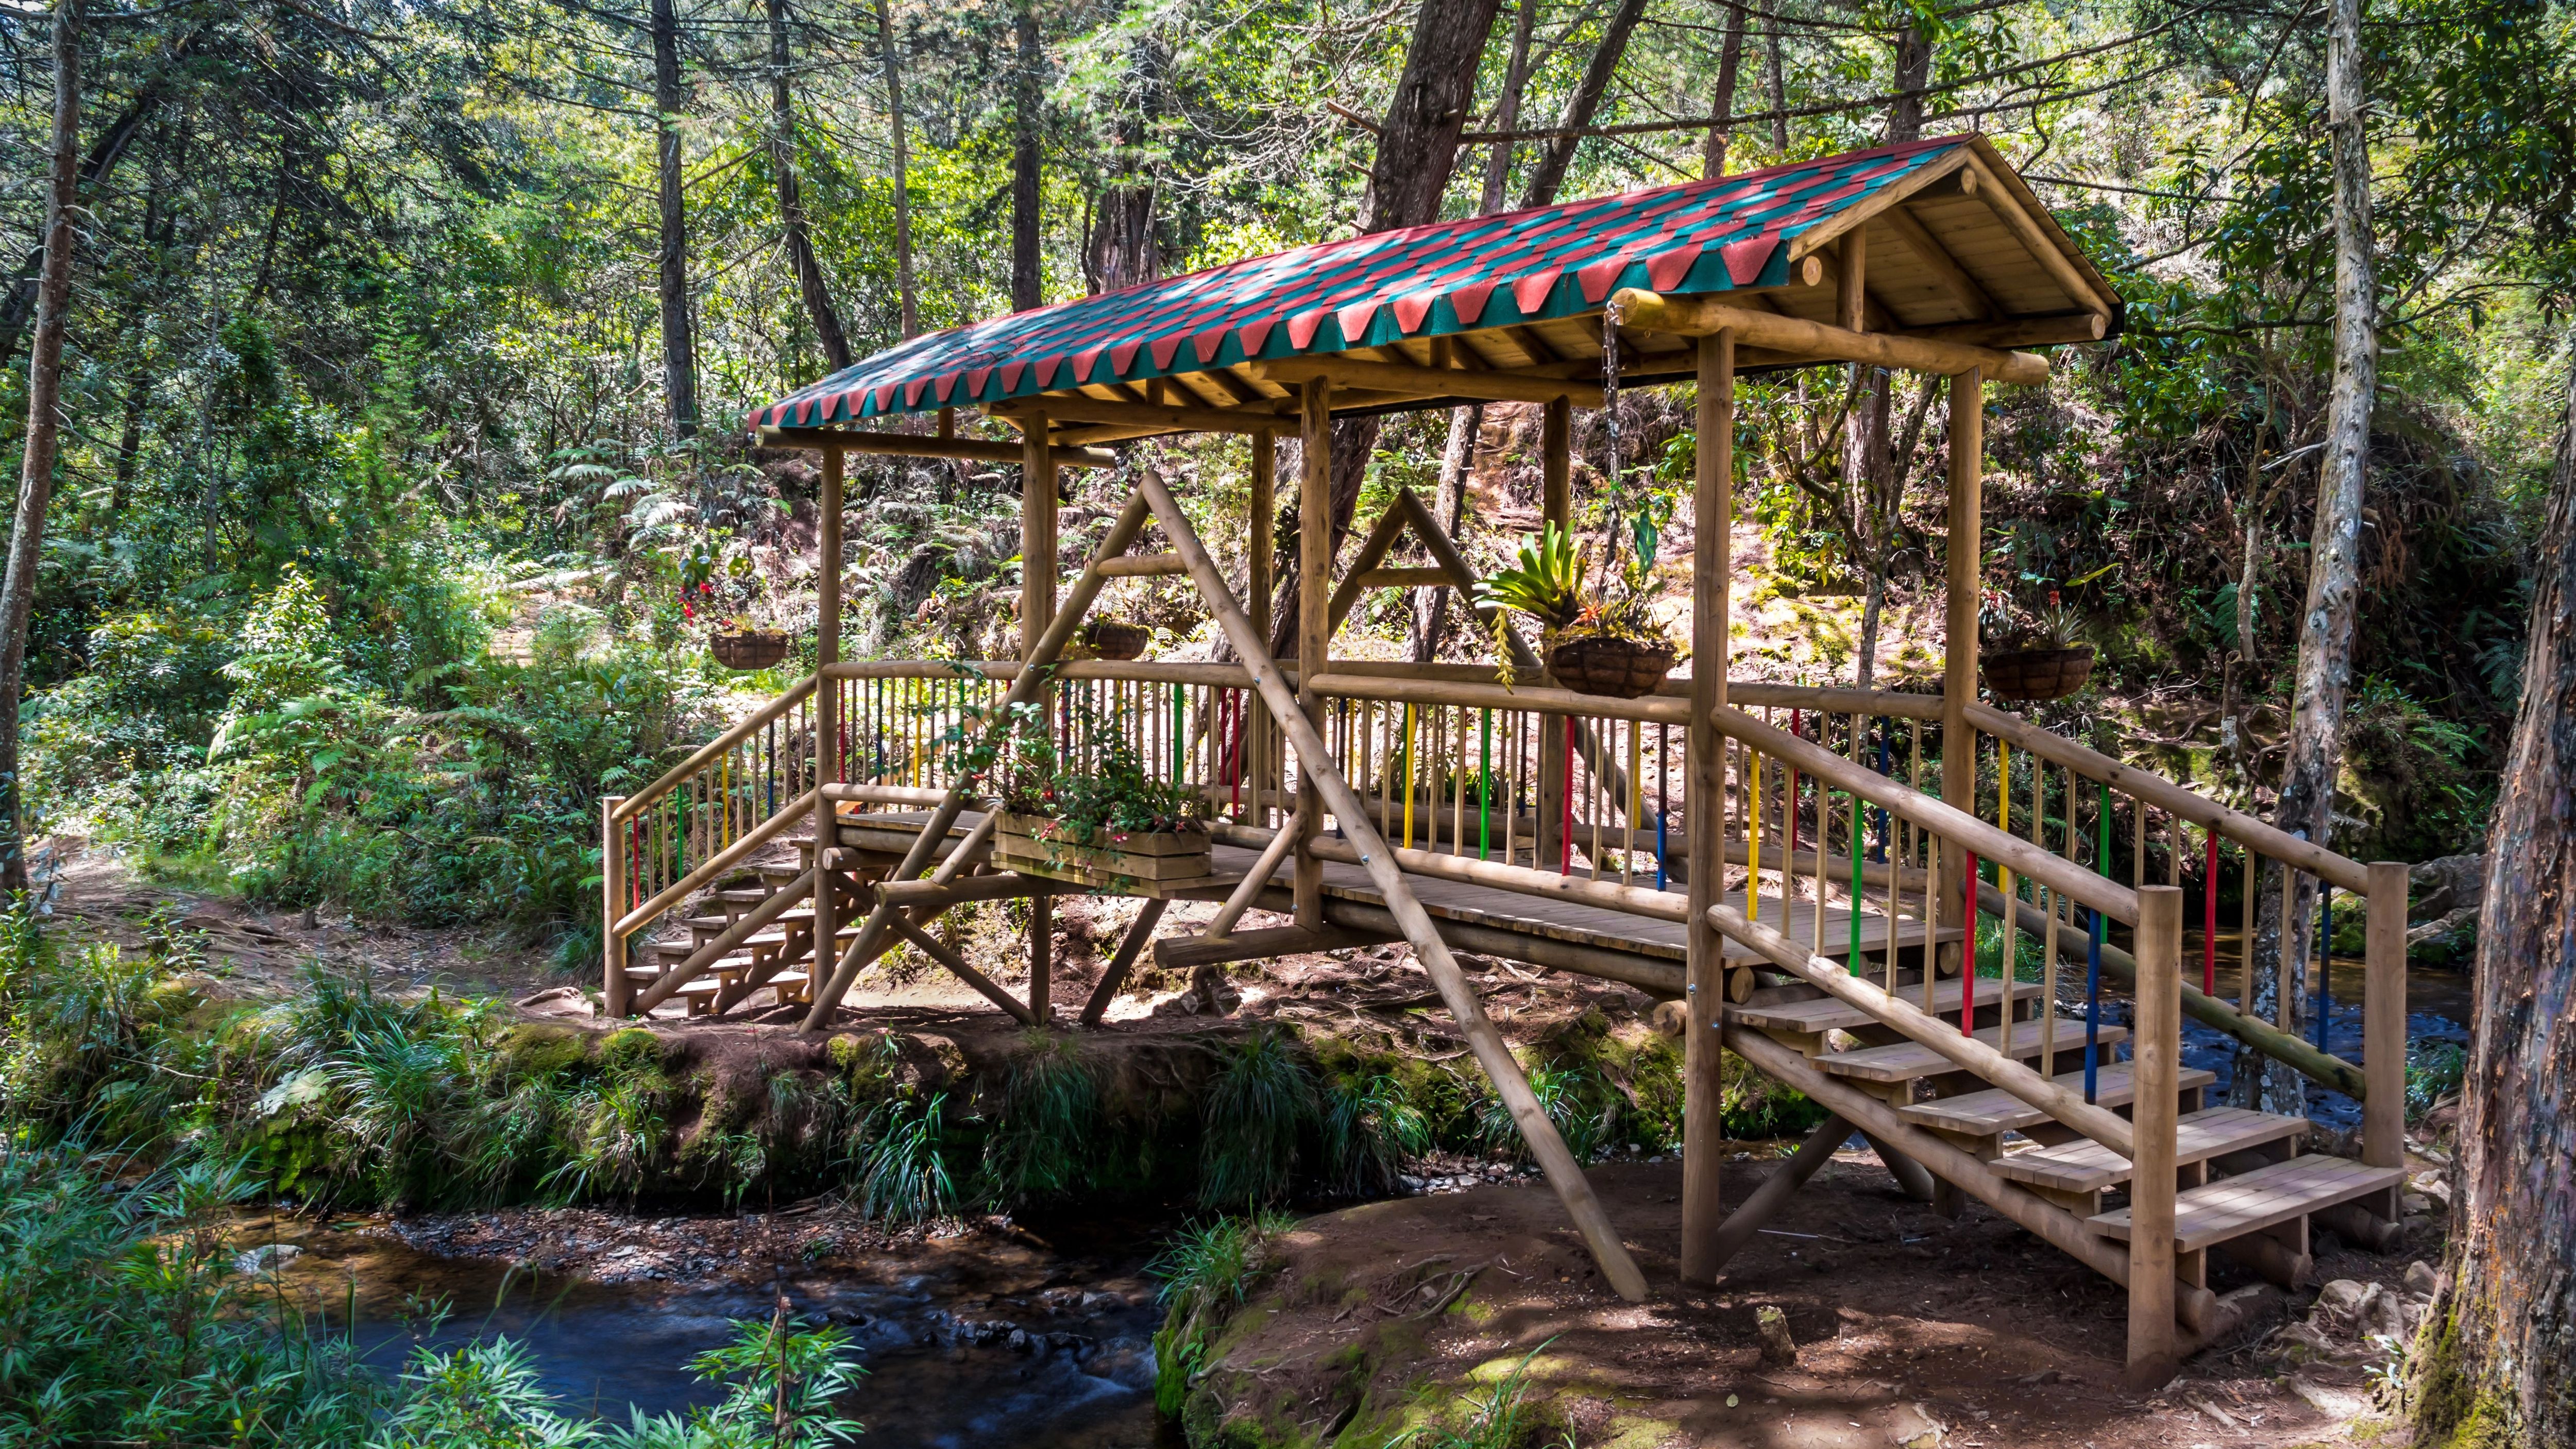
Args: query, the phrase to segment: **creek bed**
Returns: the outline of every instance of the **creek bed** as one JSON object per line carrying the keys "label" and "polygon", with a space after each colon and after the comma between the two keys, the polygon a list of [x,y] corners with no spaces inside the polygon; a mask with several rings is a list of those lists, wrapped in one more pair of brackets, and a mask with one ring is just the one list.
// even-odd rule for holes
{"label": "creek bed", "polygon": [[[419,1342],[445,1348],[501,1334],[524,1344],[559,1409],[623,1424],[635,1410],[658,1415],[716,1401],[723,1386],[693,1379],[685,1363],[732,1338],[734,1319],[768,1319],[781,1287],[798,1315],[843,1325],[868,1372],[843,1408],[866,1425],[865,1442],[879,1445],[1028,1446],[1032,1449],[1142,1449],[1158,1443],[1150,1339],[1162,1318],[1142,1263],[1161,1225],[1096,1222],[1046,1233],[991,1227],[813,1262],[710,1257],[651,1217],[619,1219],[633,1231],[613,1245],[591,1233],[595,1254],[583,1270],[433,1254],[404,1240],[423,1236],[418,1223],[375,1218],[320,1221],[280,1213],[245,1218],[231,1237],[262,1281],[336,1329],[354,1323],[357,1346],[371,1364],[395,1374]],[[547,1214],[481,1214],[469,1223]]]}

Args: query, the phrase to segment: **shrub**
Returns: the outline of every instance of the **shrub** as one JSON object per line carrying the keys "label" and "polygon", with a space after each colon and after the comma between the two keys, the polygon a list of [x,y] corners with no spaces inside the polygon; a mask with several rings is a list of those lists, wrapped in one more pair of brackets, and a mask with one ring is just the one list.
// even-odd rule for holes
{"label": "shrub", "polygon": [[1259,1204],[1283,1197],[1296,1176],[1302,1142],[1318,1122],[1317,1091],[1312,1071],[1297,1053],[1292,1036],[1273,1030],[1261,1030],[1231,1049],[1225,1064],[1209,1084],[1204,1100],[1199,1201],[1207,1206]]}

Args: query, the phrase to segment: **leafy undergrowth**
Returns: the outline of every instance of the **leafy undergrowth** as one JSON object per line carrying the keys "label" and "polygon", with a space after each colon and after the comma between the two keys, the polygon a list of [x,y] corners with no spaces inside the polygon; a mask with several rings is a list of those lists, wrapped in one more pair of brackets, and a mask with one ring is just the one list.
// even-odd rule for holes
{"label": "leafy undergrowth", "polygon": [[[1104,1038],[1044,1032],[978,1038],[892,1030],[734,1035],[520,1021],[493,999],[389,996],[361,976],[313,966],[296,992],[266,1002],[217,999],[182,940],[155,938],[141,951],[49,940],[22,911],[0,912],[0,1117],[26,1141],[85,1137],[155,1163],[232,1162],[273,1198],[336,1206],[453,1207],[849,1195],[882,1220],[901,1222],[1067,1201],[1183,1204],[1235,1212],[1294,1199],[1379,1197],[1397,1189],[1405,1165],[1436,1151],[1491,1161],[1521,1155],[1517,1131],[1472,1066],[1268,1025]],[[1679,1052],[1636,1020],[1614,1023],[1595,1009],[1550,1026],[1523,1051],[1532,1085],[1568,1143],[1585,1155],[1670,1150],[1680,1135]],[[1729,1126],[1743,1136],[1795,1131],[1815,1109],[1746,1073],[1729,1085]]]}

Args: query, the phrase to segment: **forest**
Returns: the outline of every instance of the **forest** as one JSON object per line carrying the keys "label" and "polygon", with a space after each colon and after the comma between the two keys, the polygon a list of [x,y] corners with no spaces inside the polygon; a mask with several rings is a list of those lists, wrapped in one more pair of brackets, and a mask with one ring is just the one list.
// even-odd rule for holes
{"label": "forest", "polygon": [[[2362,861],[2486,857],[2488,916],[2418,945],[2521,1014],[2479,1021],[2469,1078],[2508,1059],[2536,1110],[2495,1131],[2563,1132],[2576,1079],[2565,912],[2563,635],[2576,438],[2576,7],[2556,0],[1567,0],[981,0],[952,7],[897,0],[57,0],[0,12],[0,456],[22,456],[0,625],[0,881],[18,895],[0,968],[0,1301],[49,1282],[66,1315],[121,1291],[82,1271],[257,1192],[239,1165],[156,1142],[149,1194],[90,1150],[132,1146],[175,1095],[118,1097],[81,1051],[134,1054],[187,1014],[104,966],[72,1008],[48,998],[85,947],[37,940],[66,863],[98,851],[171,890],[390,931],[478,931],[583,982],[602,956],[600,810],[814,668],[819,479],[811,454],[760,444],[748,412],[924,333],[1353,234],[1696,180],[1970,130],[1997,146],[2119,291],[2116,334],[2056,349],[2051,381],[1990,403],[1980,610],[1990,630],[2048,626],[2100,650],[2094,684],[2047,721]],[[1737,505],[1761,558],[1737,584],[1767,621],[1736,652],[1737,677],[1865,688],[1935,681],[1948,418],[1937,384],[1852,368],[1751,378],[1738,405]],[[1015,467],[859,456],[851,461],[841,636],[852,658],[1014,658],[1023,563]],[[153,1059],[250,1102],[399,1017],[442,1050],[453,1112],[541,1078],[595,1124],[540,1188],[520,1137],[477,1138],[494,1200],[634,1196],[602,1134],[629,1080],[607,1047],[523,1079],[474,1007],[361,999],[245,1068],[216,1035]],[[1478,567],[1500,566],[1538,523],[1537,408],[1504,403],[1353,423],[1363,525],[1402,487],[1438,499]],[[532,1443],[585,1432],[540,1415],[526,1438],[474,1437],[484,1407],[533,1395],[506,1348],[425,1360],[398,1389],[255,1336],[226,1338],[228,1414],[297,1374],[362,1386],[257,1442]],[[2490,1241],[2495,1280],[2457,1312],[2533,1316],[2517,1358],[2427,1339],[2412,1407],[2425,1443],[2571,1443],[2576,1403],[2538,1364],[2576,1368],[2576,1289],[2513,1276]],[[771,1443],[832,1441],[852,1369],[833,1331],[792,1329],[783,1312],[704,1361],[734,1397],[634,1442]],[[1670,517],[1692,480],[1691,394],[1617,393],[1572,438],[1578,514],[1595,523],[1630,478]],[[1318,1065],[1301,1107],[1308,1159],[1384,1179],[1439,1126]],[[1241,449],[1153,438],[1121,447],[1162,471],[1231,567],[1259,529]],[[1372,658],[1484,659],[1473,616],[1390,595],[1352,616]],[[105,1430],[0,1354],[0,1442],[71,1443]],[[1169,657],[1227,658],[1207,611],[1176,586],[1127,598]],[[1126,472],[1067,472],[1068,558],[1117,511]],[[742,622],[788,630],[795,653],[754,674],[712,660],[709,634]],[[471,1156],[403,1138],[386,1172],[439,1180]],[[50,1342],[51,1374],[102,1373],[108,1347]],[[1479,1103],[1443,1097],[1430,1114],[1480,1145]],[[2531,950],[2514,977],[2481,955],[2501,924]],[[2549,1160],[2493,1148],[2488,1193]],[[834,1101],[849,1132],[891,1130],[874,1100]],[[2571,1231],[2563,1163],[2536,1232]],[[178,1377],[221,1375],[195,1348],[162,1344]],[[221,1257],[202,1242],[169,1261],[212,1282]],[[401,1204],[420,1192],[375,1182],[349,1198]],[[8,1307],[0,1344],[47,1338]],[[998,420],[960,414],[961,432],[1015,440]],[[2350,524],[2349,574],[2320,562]]]}

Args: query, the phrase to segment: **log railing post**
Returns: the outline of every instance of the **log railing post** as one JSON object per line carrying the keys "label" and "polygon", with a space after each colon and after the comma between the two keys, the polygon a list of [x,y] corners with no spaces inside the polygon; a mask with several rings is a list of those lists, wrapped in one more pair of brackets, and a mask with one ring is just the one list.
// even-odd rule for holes
{"label": "log railing post", "polygon": [[[1021,655],[1032,668],[1039,641],[1045,636],[1056,615],[1059,564],[1057,476],[1044,413],[1030,413],[1023,418]],[[1043,894],[1030,899],[1028,1008],[1035,1023],[1045,1025],[1052,1021],[1052,898]],[[1042,687],[1036,697],[1044,712],[1049,693]]]}
{"label": "log railing post", "polygon": [[[1264,639],[1270,638],[1273,624],[1272,593],[1275,586],[1276,464],[1276,434],[1266,431],[1254,434],[1251,441],[1249,526],[1246,601],[1248,614]],[[1238,755],[1237,769],[1242,772],[1245,787],[1244,822],[1266,827],[1272,823],[1265,792],[1272,788],[1273,777],[1270,723],[1267,708],[1256,690],[1245,690],[1237,726],[1244,741]]]}
{"label": "log railing post", "polygon": [[2131,1213],[2127,1379],[2132,1389],[2160,1387],[2176,1369],[2175,1284],[2182,890],[2172,886],[2140,886],[2135,942],[2137,963],[2133,1073]]}
{"label": "log railing post", "polygon": [[2409,882],[2408,866],[2394,862],[2372,862],[2368,867],[2369,882],[2364,1000],[2364,1045],[2363,1162],[2370,1167],[2402,1167],[2406,1096],[2406,940]]}
{"label": "log railing post", "polygon": [[1686,1284],[1711,1285],[1727,1256],[1721,1242],[1720,1145],[1724,1135],[1721,1024],[1725,985],[1722,938],[1706,916],[1723,894],[1726,871],[1723,738],[1713,720],[1727,699],[1734,364],[1734,335],[1724,332],[1698,341],[1697,454],[1694,499],[1692,724],[1686,736],[1685,828],[1690,843],[1687,868],[1686,1009],[1681,1277]]}
{"label": "log railing post", "polygon": [[[1545,717],[1540,720],[1535,799],[1534,866],[1556,870],[1568,857],[1565,823],[1570,785],[1566,746],[1577,725],[1571,716],[1561,718]],[[1571,535],[1571,403],[1561,398],[1542,405],[1542,528],[1551,525]]]}
{"label": "log railing post", "polygon": [[616,929],[627,899],[627,854],[619,835],[625,829],[617,814],[626,797],[612,796],[602,799],[602,856],[603,1002],[606,1016],[621,1017],[627,1014],[633,991],[626,974],[626,943]]}
{"label": "log railing post", "polygon": [[[1330,643],[1329,599],[1332,558],[1331,499],[1331,383],[1318,375],[1301,384],[1301,469],[1297,511],[1299,522],[1299,581],[1297,661],[1300,705],[1319,735],[1326,732],[1322,702],[1310,682],[1324,671]],[[1310,842],[1321,833],[1325,810],[1313,763],[1301,758],[1294,816],[1301,823],[1292,877],[1295,925],[1310,931],[1323,929],[1323,862],[1311,852]]]}

